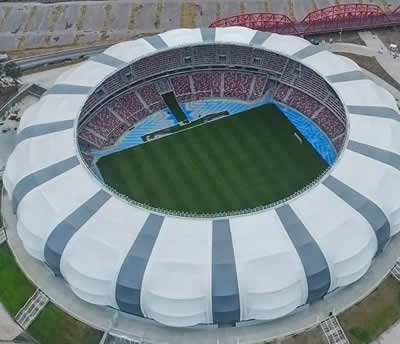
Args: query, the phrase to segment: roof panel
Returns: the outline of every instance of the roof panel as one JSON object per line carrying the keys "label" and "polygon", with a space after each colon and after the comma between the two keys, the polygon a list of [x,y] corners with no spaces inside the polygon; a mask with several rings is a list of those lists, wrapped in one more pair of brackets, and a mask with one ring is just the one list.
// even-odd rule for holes
{"label": "roof panel", "polygon": [[[400,190],[400,171],[388,165],[358,153],[351,151],[348,148],[343,155],[341,164],[333,171],[332,175],[343,183],[355,190],[378,206],[390,220],[392,215],[399,209],[399,202],[395,196]],[[360,178],[360,171],[362,171],[363,178]],[[357,169],[353,168],[357,165]]]}
{"label": "roof panel", "polygon": [[247,28],[241,27],[233,27],[229,28],[216,28],[215,40],[216,42],[225,43],[249,44],[255,34],[255,31]]}
{"label": "roof panel", "polygon": [[203,41],[200,29],[177,29],[162,33],[159,35],[165,42],[169,48],[183,45],[200,43]]}
{"label": "roof panel", "polygon": [[356,115],[350,115],[352,125],[349,139],[358,142],[374,146],[381,149],[400,154],[400,142],[397,138],[400,131],[400,122],[377,117]]}
{"label": "roof panel", "polygon": [[[369,265],[376,252],[376,237],[369,223],[355,210],[328,189],[324,185],[320,185],[311,192],[306,193],[304,196],[293,201],[291,205],[314,239],[318,244],[327,260],[331,272],[332,282],[330,290],[343,286],[343,281],[350,283],[348,277],[358,278],[362,276],[355,274],[366,265]],[[359,256],[361,251],[367,253]],[[346,240],[342,240],[345,235]],[[346,264],[342,263],[346,260]]]}
{"label": "roof panel", "polygon": [[164,220],[163,216],[150,213],[147,218],[130,249],[123,263],[119,272],[116,287],[116,300],[120,309],[131,314],[143,317],[142,302],[142,286],[145,272]]}
{"label": "roof panel", "polygon": [[[59,223],[83,203],[100,189],[97,183],[91,182],[85,169],[81,166],[78,166],[41,185],[34,189],[23,198],[18,208],[18,221],[22,223],[25,229],[32,233],[32,235],[41,239],[40,243],[36,250],[41,253],[41,259],[44,260],[44,247],[48,237],[51,232],[55,227]],[[60,190],[72,190],[77,185],[79,185],[79,191],[73,192],[60,192]],[[25,236],[19,232],[20,237],[24,242]],[[63,185],[62,189],[59,185]]]}
{"label": "roof panel", "polygon": [[241,301],[241,320],[258,319],[273,319],[289,313],[299,306],[305,303],[307,298],[307,284],[303,268],[297,252],[275,212],[269,211],[253,215],[233,218],[230,221],[238,278]]}
{"label": "roof panel", "polygon": [[111,194],[101,189],[89,198],[59,223],[57,225],[51,233],[46,242],[44,254],[46,263],[53,271],[56,275],[60,275],[60,265],[63,252],[68,243],[74,235],[90,218],[96,214],[99,209],[110,199]]}
{"label": "roof panel", "polygon": [[[129,250],[148,216],[147,211],[132,207],[128,204],[116,198],[111,198],[84,224],[68,243],[62,256],[61,265],[61,273],[78,296],[91,303],[94,298],[99,303],[118,307],[115,298],[115,290],[117,277],[122,264]],[[86,290],[85,294],[79,293],[82,289]],[[82,251],[82,247],[87,248]]]}
{"label": "roof panel", "polygon": [[370,106],[383,106],[390,107],[396,110],[396,104],[392,95],[385,90],[370,80],[358,80],[358,81],[342,83],[335,84],[335,89],[340,95],[347,106],[351,105]]}
{"label": "roof panel", "polygon": [[[87,95],[46,95],[41,98],[40,102],[36,103],[34,110],[36,114],[33,118],[28,120],[22,119],[18,132],[29,126],[34,125],[65,120],[71,120],[77,118],[80,110],[87,98]],[[26,116],[31,115],[30,111]],[[25,112],[22,117],[23,119],[25,116]]]}
{"label": "roof panel", "polygon": [[275,52],[280,53],[284,55],[290,56],[303,49],[311,45],[309,42],[303,39],[293,36],[286,36],[285,39],[282,39],[282,36],[277,34],[273,34],[260,46],[262,47]]}
{"label": "roof panel", "polygon": [[139,39],[134,41],[122,42],[112,46],[105,51],[106,54],[127,62],[131,62],[141,57],[149,54],[157,50],[152,46],[144,39]]}
{"label": "roof panel", "polygon": [[307,280],[308,290],[308,294],[307,303],[312,303],[324,297],[329,290],[331,285],[331,278],[328,264],[322,251],[296,213],[289,204],[285,204],[276,208],[275,210],[278,215],[280,220],[298,253],[302,263]]}
{"label": "roof panel", "polygon": [[[26,110],[22,112],[21,118],[17,131],[18,134],[24,128],[30,125],[36,120],[41,117],[40,106],[41,102],[40,101],[36,103],[35,103],[27,108]],[[74,114],[75,118],[76,114]]]}
{"label": "roof panel", "polygon": [[116,71],[116,68],[100,63],[90,60],[89,60],[84,63],[73,69],[71,69],[65,72],[57,79],[55,84],[62,84],[83,86],[90,87],[94,87],[107,76]]}
{"label": "roof panel", "polygon": [[159,234],[145,273],[142,289],[142,299],[143,311],[146,316],[158,320],[168,321],[169,326],[185,326],[212,322],[211,299],[211,221],[203,221],[175,218],[166,218]]}
{"label": "roof panel", "polygon": [[335,74],[348,72],[361,69],[352,60],[348,61],[341,58],[337,55],[331,53],[331,52],[325,50],[310,56],[300,61],[310,68],[318,70],[319,73],[324,76],[327,76]]}
{"label": "roof panel", "polygon": [[[22,142],[16,146],[7,163],[7,173],[9,180],[13,182],[13,187],[23,178],[37,171],[64,160],[75,155],[75,147],[73,141],[73,130],[69,129],[53,133],[48,135],[35,137]],[[21,161],[24,161],[24,168],[21,168]]]}

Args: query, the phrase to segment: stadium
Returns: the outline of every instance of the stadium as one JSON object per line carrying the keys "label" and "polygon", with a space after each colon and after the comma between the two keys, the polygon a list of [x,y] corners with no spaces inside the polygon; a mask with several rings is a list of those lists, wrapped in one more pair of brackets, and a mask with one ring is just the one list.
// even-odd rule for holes
{"label": "stadium", "polygon": [[399,229],[399,139],[396,134],[399,113],[393,96],[375,83],[350,59],[330,53],[301,38],[251,30],[241,27],[200,29],[180,29],[112,46],[103,53],[60,76],[39,102],[25,112],[18,129],[17,145],[8,161],[3,182],[16,214],[18,234],[29,254],[46,264],[55,275],[62,277],[76,295],[89,303],[111,307],[136,316],[152,319],[165,325],[179,327],[202,324],[233,325],[250,320],[272,320],[286,316],[359,280],[368,270]]}

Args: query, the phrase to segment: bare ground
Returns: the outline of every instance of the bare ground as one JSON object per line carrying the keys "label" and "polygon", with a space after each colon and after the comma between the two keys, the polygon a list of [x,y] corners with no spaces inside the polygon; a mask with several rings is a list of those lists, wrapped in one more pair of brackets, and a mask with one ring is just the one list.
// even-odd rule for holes
{"label": "bare ground", "polygon": [[17,93],[17,91],[14,87],[10,87],[8,90],[0,91],[0,107],[8,101],[12,97]]}
{"label": "bare ground", "polygon": [[340,34],[338,33],[330,33],[317,35],[309,36],[308,38],[317,40],[318,41],[322,41],[324,40],[329,43],[330,39],[333,39],[333,42],[339,42],[357,44],[366,46],[365,42],[361,39],[358,33],[359,32],[344,32],[343,31],[341,41],[340,38]]}

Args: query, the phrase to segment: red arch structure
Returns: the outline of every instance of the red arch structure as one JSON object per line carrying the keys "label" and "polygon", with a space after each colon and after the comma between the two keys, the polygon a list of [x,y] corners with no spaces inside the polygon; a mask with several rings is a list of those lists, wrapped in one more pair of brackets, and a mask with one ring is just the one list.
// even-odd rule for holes
{"label": "red arch structure", "polygon": [[210,27],[244,26],[250,28],[265,31],[287,34],[299,34],[304,35],[321,33],[364,29],[382,27],[400,24],[400,6],[391,13],[385,12],[380,6],[372,4],[360,4],[345,4],[332,6],[311,12],[300,22],[294,22],[287,15],[272,13],[258,13],[242,14],[221,19],[212,23]]}
{"label": "red arch structure", "polygon": [[268,13],[252,13],[250,14],[242,14],[218,20],[212,23],[209,27],[221,27],[238,26],[242,26],[262,31],[266,31],[278,33],[297,34],[297,31],[294,22],[287,16],[282,14]]}
{"label": "red arch structure", "polygon": [[362,4],[346,4],[344,5],[337,5],[314,11],[310,13],[298,24],[302,26],[302,31],[304,34],[318,32],[328,32],[353,29],[355,28],[359,29],[366,28],[391,25],[391,21],[388,15],[378,5]]}
{"label": "red arch structure", "polygon": [[397,17],[398,15],[400,18],[400,5],[394,10],[392,15]]}

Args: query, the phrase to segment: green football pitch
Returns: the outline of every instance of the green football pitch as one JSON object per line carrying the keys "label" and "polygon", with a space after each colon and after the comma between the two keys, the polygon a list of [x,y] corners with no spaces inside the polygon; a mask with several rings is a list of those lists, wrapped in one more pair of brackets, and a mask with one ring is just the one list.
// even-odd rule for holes
{"label": "green football pitch", "polygon": [[[328,167],[326,163],[308,142],[275,105],[269,104],[177,133],[128,149],[101,158],[97,165],[106,183],[121,193],[136,201],[160,208],[171,210],[186,211],[199,214],[241,210],[269,204],[289,196],[311,182]],[[295,131],[302,140],[302,144],[294,135]]]}

